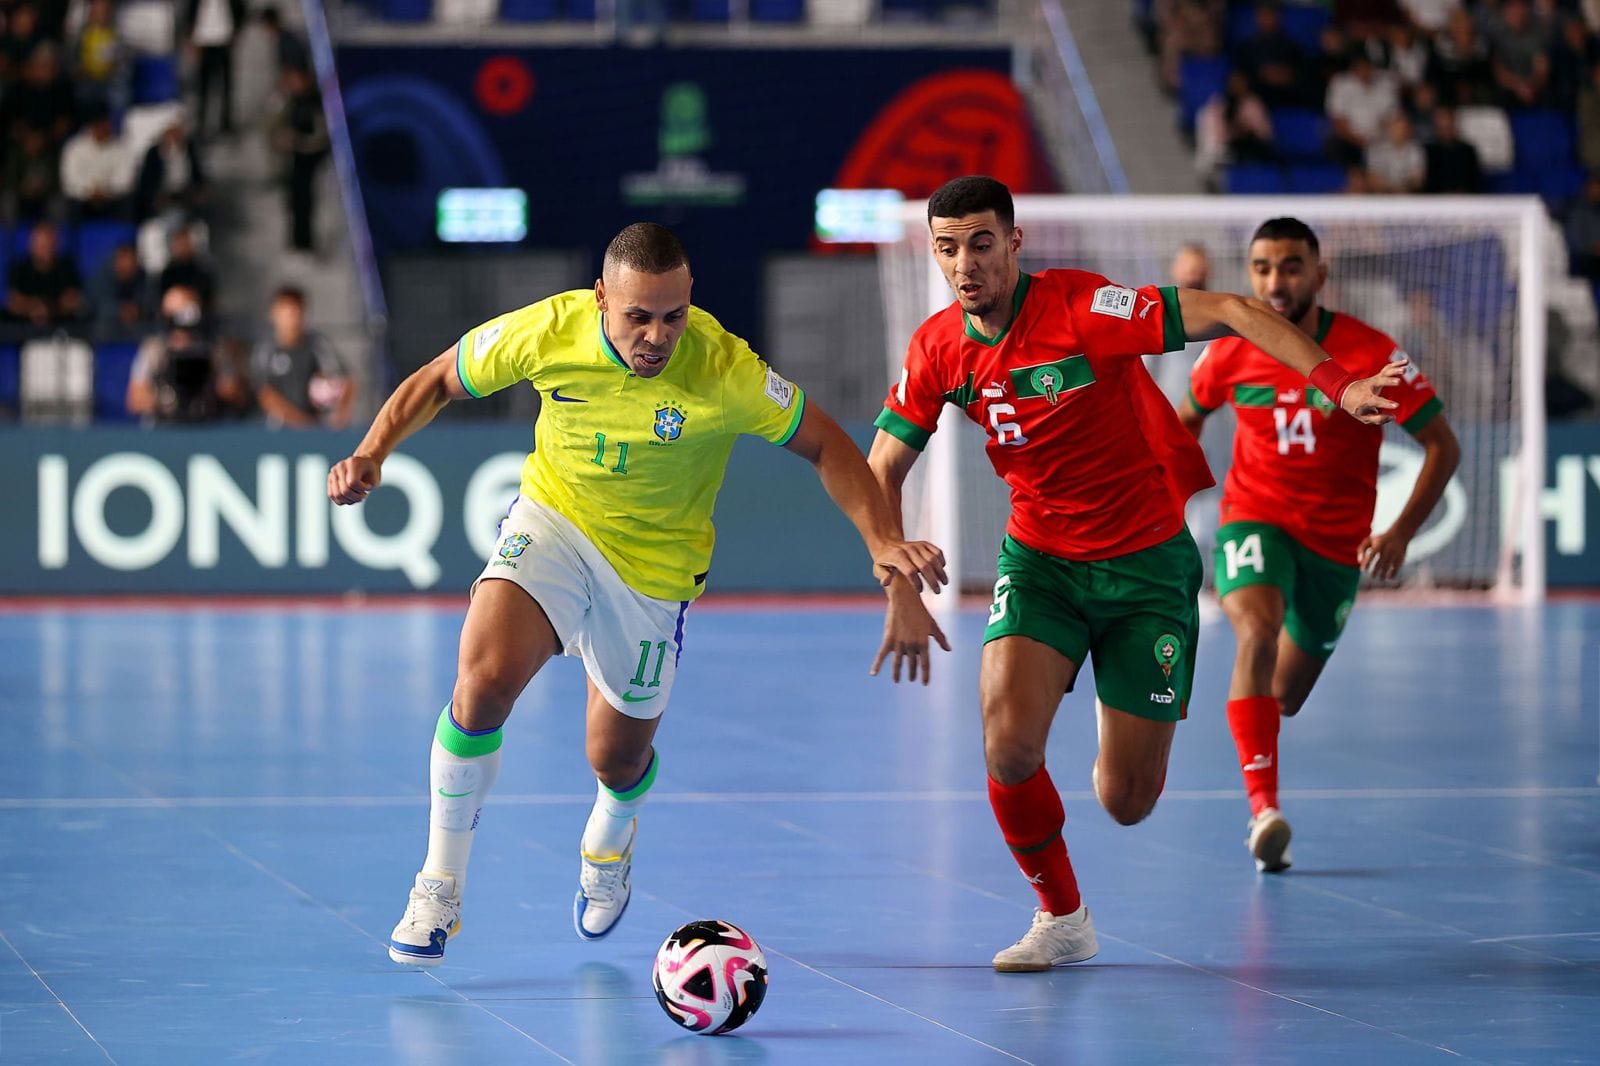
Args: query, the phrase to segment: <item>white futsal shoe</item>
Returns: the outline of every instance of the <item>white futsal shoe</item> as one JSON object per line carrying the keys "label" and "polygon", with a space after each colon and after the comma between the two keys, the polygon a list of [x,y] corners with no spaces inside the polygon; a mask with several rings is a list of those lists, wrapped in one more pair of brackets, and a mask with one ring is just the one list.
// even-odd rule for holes
{"label": "white futsal shoe", "polygon": [[455,876],[432,874],[425,871],[417,874],[404,915],[391,934],[389,954],[393,961],[402,965],[429,967],[438,965],[442,960],[446,941],[460,930],[460,914],[462,903]]}
{"label": "white futsal shoe", "polygon": [[636,819],[621,855],[609,858],[596,858],[581,850],[580,886],[575,896],[573,914],[574,927],[579,936],[588,940],[600,939],[608,934],[625,912],[631,895],[631,860],[637,825]]}
{"label": "white futsal shoe", "polygon": [[1277,873],[1288,869],[1291,865],[1290,849],[1291,827],[1278,809],[1268,806],[1250,820],[1247,847],[1255,861],[1258,872]]}
{"label": "white futsal shoe", "polygon": [[1081,905],[1076,911],[1064,916],[1056,916],[1046,911],[1036,909],[1030,928],[1020,941],[996,954],[993,960],[994,969],[1001,972],[1035,972],[1048,970],[1053,967],[1087,960],[1098,954],[1098,943],[1087,905]]}

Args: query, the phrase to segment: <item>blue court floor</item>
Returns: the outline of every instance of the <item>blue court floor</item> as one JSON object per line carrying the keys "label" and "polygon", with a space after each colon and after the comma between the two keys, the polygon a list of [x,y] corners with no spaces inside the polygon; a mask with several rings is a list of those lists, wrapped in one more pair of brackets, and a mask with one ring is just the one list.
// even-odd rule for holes
{"label": "blue court floor", "polygon": [[[1065,701],[1049,762],[1067,801],[1067,837],[1103,946],[1094,961],[1042,975],[996,975],[988,959],[1027,927],[1033,898],[1001,842],[986,802],[975,701],[980,613],[965,614],[928,690],[866,676],[882,623],[875,609],[698,606],[689,613],[683,669],[660,741],[662,777],[641,822],[631,910],[609,940],[581,943],[570,926],[578,839],[594,789],[581,755],[582,669],[563,659],[534,681],[508,726],[504,768],[478,833],[462,932],[431,973],[392,966],[384,947],[425,849],[427,753],[434,720],[450,689],[460,609],[453,605],[179,607],[0,610],[0,1063],[875,1063],[1371,1063],[1600,1061],[1600,605],[1555,604],[1542,611],[1365,603],[1307,710],[1285,726],[1281,760],[1297,865],[1284,877],[1257,876],[1242,844],[1247,816],[1222,707],[1233,641],[1217,618],[1203,630],[1196,702],[1176,741],[1167,793],[1147,823],[1118,828],[1089,795],[1095,717],[1087,683]],[[653,1001],[648,967],[662,937],[692,917],[722,917],[746,927],[767,949],[772,979],[765,1007],[738,1035],[707,1039],[678,1031]]]}

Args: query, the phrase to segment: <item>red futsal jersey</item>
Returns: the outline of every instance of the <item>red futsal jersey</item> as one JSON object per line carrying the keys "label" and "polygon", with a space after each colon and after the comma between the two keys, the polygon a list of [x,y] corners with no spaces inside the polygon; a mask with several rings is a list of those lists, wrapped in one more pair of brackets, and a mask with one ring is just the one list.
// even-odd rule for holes
{"label": "red futsal jersey", "polygon": [[[1302,377],[1241,338],[1228,337],[1209,344],[1191,373],[1191,400],[1206,413],[1232,402],[1237,418],[1232,465],[1226,478],[1221,510],[1221,522],[1259,521],[1281,528],[1310,550],[1341,565],[1356,566],[1358,546],[1371,531],[1383,430],[1346,415]],[[1345,371],[1364,379],[1378,373],[1387,363],[1408,358],[1392,339],[1351,316],[1320,309],[1317,341]],[[1415,435],[1443,410],[1429,382],[1413,364],[1400,383],[1383,394],[1400,405],[1392,413],[1404,429]]]}
{"label": "red futsal jersey", "polygon": [[946,403],[954,404],[988,433],[986,451],[996,472],[1011,488],[1012,510],[1006,531],[1024,545],[1068,560],[1097,560],[1127,554],[1169,539],[1183,528],[1182,506],[1191,494],[1214,483],[1203,456],[1142,364],[1141,354],[1181,349],[1186,342],[1175,288],[1125,288],[1091,272],[1049,270],[1018,279],[1011,324],[996,337],[984,337],[955,302],[930,318],[914,333],[899,383],[891,391],[875,425],[920,451],[926,444]]}

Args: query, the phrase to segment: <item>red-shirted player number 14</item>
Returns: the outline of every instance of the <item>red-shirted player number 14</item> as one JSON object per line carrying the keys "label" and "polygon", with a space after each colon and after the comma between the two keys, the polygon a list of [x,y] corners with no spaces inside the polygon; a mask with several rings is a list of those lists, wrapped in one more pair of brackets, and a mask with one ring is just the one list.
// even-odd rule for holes
{"label": "red-shirted player number 14", "polygon": [[1288,456],[1291,446],[1298,444],[1303,447],[1306,454],[1314,454],[1316,442],[1311,419],[1312,411],[1309,407],[1300,408],[1291,415],[1289,409],[1282,407],[1274,407],[1273,412],[1278,440],[1278,454]]}

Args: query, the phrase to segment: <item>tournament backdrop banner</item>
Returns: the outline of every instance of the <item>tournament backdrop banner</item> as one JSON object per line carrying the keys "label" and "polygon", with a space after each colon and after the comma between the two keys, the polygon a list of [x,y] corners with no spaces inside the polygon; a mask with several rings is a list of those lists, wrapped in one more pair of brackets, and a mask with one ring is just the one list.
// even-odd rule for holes
{"label": "tournament backdrop banner", "polygon": [[[527,427],[438,425],[416,436],[385,463],[383,485],[361,505],[335,508],[325,497],[328,467],[355,447],[357,435],[316,431],[278,432],[252,427],[159,431],[115,429],[0,431],[0,497],[11,501],[0,513],[0,593],[324,593],[350,590],[465,593],[496,545],[498,523],[518,490],[520,468],[533,441]],[[869,560],[852,526],[833,508],[809,463],[781,448],[750,438],[737,443],[717,509],[718,544],[707,585],[712,590],[874,591]]]}
{"label": "tournament backdrop banner", "polygon": [[805,249],[812,239],[816,193],[827,187],[894,188],[921,198],[958,173],[990,173],[1020,191],[1056,191],[1021,96],[1010,81],[1011,55],[1004,49],[515,49],[349,46],[338,50],[336,59],[368,221],[379,253],[434,247],[438,192],[456,187],[515,187],[528,194],[527,246],[589,249],[596,265],[607,240],[625,224],[643,220],[669,225],[683,238],[694,264],[696,302],[712,310],[728,328],[760,345],[760,257],[769,252]]}

